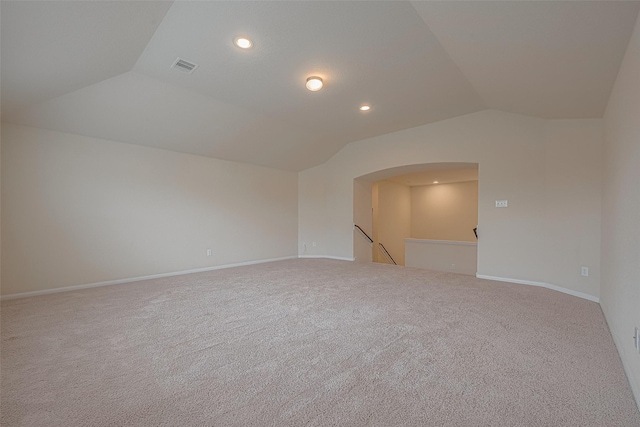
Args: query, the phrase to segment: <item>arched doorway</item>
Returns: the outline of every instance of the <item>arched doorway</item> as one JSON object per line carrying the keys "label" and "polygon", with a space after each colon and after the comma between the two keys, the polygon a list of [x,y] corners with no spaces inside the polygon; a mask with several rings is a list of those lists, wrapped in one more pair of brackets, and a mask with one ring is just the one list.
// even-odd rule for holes
{"label": "arched doorway", "polygon": [[374,262],[402,265],[468,274],[475,274],[477,267],[477,244],[474,230],[478,222],[478,163],[432,163],[398,167],[375,172],[354,179],[354,226],[354,255],[357,261]]}

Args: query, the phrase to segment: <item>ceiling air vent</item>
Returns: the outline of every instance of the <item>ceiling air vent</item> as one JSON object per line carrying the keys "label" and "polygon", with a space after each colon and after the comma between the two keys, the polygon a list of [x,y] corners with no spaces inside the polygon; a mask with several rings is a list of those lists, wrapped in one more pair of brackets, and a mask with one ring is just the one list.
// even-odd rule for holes
{"label": "ceiling air vent", "polygon": [[172,68],[177,69],[183,72],[190,74],[199,66],[197,65],[192,63],[178,57],[171,67]]}

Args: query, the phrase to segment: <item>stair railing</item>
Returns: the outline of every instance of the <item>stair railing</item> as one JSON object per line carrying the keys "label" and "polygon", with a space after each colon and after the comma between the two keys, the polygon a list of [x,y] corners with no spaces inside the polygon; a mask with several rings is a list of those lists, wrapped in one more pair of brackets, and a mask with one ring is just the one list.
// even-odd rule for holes
{"label": "stair railing", "polygon": [[382,243],[379,242],[379,248],[384,256],[390,264],[397,265],[397,264],[393,258],[387,250]]}
{"label": "stair railing", "polygon": [[359,230],[362,235],[367,238],[367,240],[371,243],[369,244],[373,244],[373,240],[361,227],[356,224],[354,224],[354,227],[358,230]]}

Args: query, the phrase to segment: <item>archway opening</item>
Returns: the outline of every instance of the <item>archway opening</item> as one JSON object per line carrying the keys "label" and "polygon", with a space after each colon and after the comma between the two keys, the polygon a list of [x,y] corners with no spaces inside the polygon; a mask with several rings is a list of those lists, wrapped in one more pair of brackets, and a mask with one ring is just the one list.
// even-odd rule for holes
{"label": "archway opening", "polygon": [[479,168],[477,163],[431,163],[405,166],[377,171],[354,179],[354,256],[357,261],[386,263],[475,275],[477,268],[477,236],[474,231],[478,223],[478,202]]}

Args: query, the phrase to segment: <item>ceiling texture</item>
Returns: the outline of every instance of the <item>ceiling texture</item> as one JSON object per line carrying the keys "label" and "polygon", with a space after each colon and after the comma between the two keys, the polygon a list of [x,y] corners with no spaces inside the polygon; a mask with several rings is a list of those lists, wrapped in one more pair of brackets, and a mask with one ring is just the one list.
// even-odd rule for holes
{"label": "ceiling texture", "polygon": [[[350,142],[487,109],[494,109],[552,119],[602,117],[640,7],[639,1],[343,1],[225,2],[221,1],[177,2],[135,1],[1,1],[1,112],[3,121],[52,130],[295,171],[321,164]],[[178,57],[199,65],[191,75],[170,67]],[[307,76],[321,75],[326,86],[317,93],[305,89]],[[232,43],[238,35],[252,39],[253,48],[243,51]],[[357,108],[366,102],[372,110],[363,113]]]}

